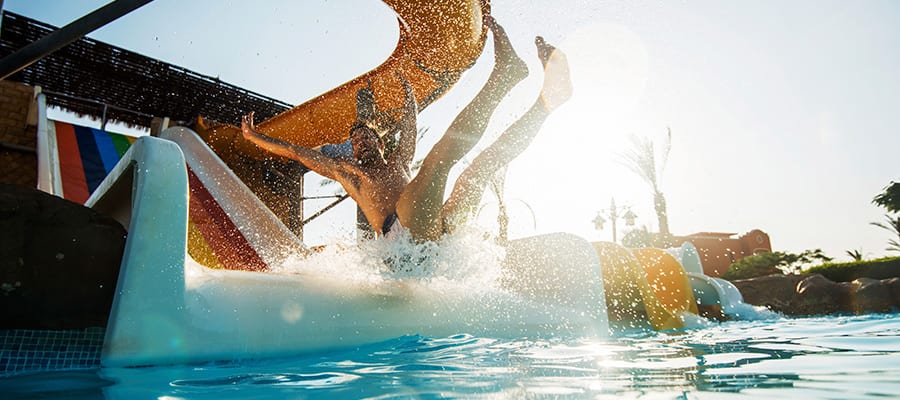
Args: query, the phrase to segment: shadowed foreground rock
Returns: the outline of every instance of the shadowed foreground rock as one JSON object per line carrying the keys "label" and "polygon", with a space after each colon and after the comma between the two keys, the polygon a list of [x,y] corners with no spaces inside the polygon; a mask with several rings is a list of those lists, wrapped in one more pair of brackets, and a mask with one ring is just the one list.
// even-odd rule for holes
{"label": "shadowed foreground rock", "polygon": [[118,222],[91,209],[27,187],[0,184],[0,311],[0,328],[55,329],[79,328],[106,325],[125,242],[126,231]]}
{"label": "shadowed foreground rock", "polygon": [[747,303],[766,307],[774,311],[793,316],[804,316],[843,313],[852,313],[859,314],[892,312],[900,308],[900,277],[881,280],[866,278],[862,278],[849,282],[834,282],[819,274],[800,274],[798,275],[772,275],[750,279],[738,280],[732,282],[739,290]]}

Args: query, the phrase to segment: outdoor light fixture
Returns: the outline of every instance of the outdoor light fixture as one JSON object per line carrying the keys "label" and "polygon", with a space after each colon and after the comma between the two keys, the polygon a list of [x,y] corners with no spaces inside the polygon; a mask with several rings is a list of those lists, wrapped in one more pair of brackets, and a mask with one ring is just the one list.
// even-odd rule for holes
{"label": "outdoor light fixture", "polygon": [[[617,208],[613,197],[609,208],[599,211],[593,221],[596,230],[603,230],[605,223],[609,220],[612,224],[612,241],[617,242],[617,220],[622,218],[627,226],[634,226],[637,215],[631,211],[629,206]],[[624,214],[619,213],[624,210]]]}

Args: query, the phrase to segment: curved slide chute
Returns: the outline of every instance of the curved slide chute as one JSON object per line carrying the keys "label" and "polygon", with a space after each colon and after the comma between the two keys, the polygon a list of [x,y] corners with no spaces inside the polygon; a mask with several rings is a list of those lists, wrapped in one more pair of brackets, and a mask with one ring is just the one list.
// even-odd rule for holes
{"label": "curved slide chute", "polygon": [[681,247],[668,248],[664,250],[679,261],[687,275],[699,310],[701,314],[718,318],[725,317],[722,313],[721,300],[721,286],[714,280],[719,278],[713,278],[706,276],[703,272],[702,263],[695,246],[690,242],[684,242]]}
{"label": "curved slide chute", "polygon": [[[403,96],[402,86],[397,74],[402,74],[412,85],[421,110],[443,95],[477,59],[483,50],[487,32],[482,19],[490,12],[489,0],[444,0],[440,1],[418,0],[383,0],[398,15],[400,35],[396,48],[384,63],[372,70],[336,88],[257,125],[258,130],[265,134],[300,146],[311,147],[344,142],[348,137],[350,127],[356,119],[356,91],[371,84],[378,113],[377,125],[384,127],[392,126],[400,115],[396,111],[402,106]],[[207,128],[202,127],[198,132],[229,165],[233,153],[261,160],[272,158],[269,154],[260,150],[250,143],[234,137],[240,135],[240,128],[230,125],[219,125]]]}
{"label": "curved slide chute", "polygon": [[666,249],[667,252],[680,261],[689,279],[701,315],[717,319],[725,319],[738,317],[745,304],[742,296],[738,289],[729,281],[719,278],[706,275],[703,270],[699,253],[694,245],[689,242],[684,242],[681,247]]}
{"label": "curved slide chute", "polygon": [[610,242],[594,242],[593,245],[599,257],[604,284],[607,307],[610,323],[618,325],[629,325],[633,328],[642,328],[646,326],[633,326],[647,320],[646,310],[644,306],[647,289],[644,276],[640,266],[635,258],[626,248]]}
{"label": "curved slide chute", "polygon": [[699,256],[699,253],[695,246],[690,242],[684,242],[680,247],[670,248],[664,250],[680,262],[685,271],[689,274],[703,274],[702,262]]}
{"label": "curved slide chute", "polygon": [[650,248],[639,248],[631,250],[643,268],[652,297],[658,302],[659,310],[648,307],[648,315],[655,326],[660,326],[664,329],[682,328],[684,322],[680,314],[686,312],[698,315],[698,310],[689,280],[684,269],[676,259],[662,249]]}
{"label": "curved slide chute", "polygon": [[684,328],[683,313],[699,314],[688,277],[680,263],[664,250],[652,248],[628,249],[614,243],[598,242],[593,244],[600,257],[609,315],[610,319],[633,323],[645,318],[655,330],[663,330]]}

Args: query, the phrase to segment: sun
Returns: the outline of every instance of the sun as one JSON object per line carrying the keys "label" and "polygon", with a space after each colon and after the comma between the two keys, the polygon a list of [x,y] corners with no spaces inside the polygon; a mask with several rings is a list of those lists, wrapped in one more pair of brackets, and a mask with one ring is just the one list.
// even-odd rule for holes
{"label": "sun", "polygon": [[571,228],[571,224],[583,222],[583,229],[593,229],[589,222],[599,208],[608,206],[612,195],[625,204],[633,197],[646,197],[643,182],[620,162],[622,153],[630,146],[629,134],[643,132],[647,123],[642,116],[642,100],[648,84],[650,64],[648,52],[640,36],[620,24],[592,24],[573,31],[557,44],[566,53],[572,75],[573,95],[570,101],[555,111],[544,125],[531,146],[514,162],[508,175],[506,196],[526,202],[528,207],[520,207],[519,216],[531,225],[531,213],[536,216],[538,231]]}

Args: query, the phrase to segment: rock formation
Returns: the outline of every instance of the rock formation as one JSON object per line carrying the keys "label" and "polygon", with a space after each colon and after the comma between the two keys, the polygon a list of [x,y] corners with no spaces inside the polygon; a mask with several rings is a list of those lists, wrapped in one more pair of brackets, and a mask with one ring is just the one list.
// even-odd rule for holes
{"label": "rock formation", "polygon": [[749,279],[737,280],[732,282],[740,291],[746,303],[763,306],[786,315],[795,316],[805,316],[844,313],[850,314],[879,313],[896,311],[900,306],[900,278],[880,279],[860,278],[850,282],[834,282],[819,274],[800,274],[798,275],[771,275]]}

